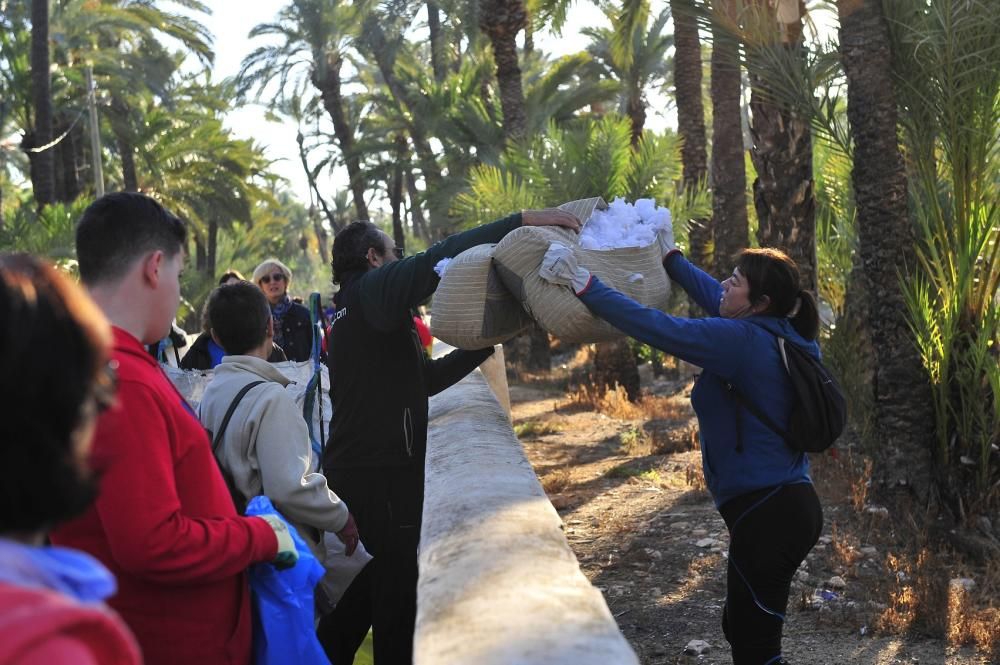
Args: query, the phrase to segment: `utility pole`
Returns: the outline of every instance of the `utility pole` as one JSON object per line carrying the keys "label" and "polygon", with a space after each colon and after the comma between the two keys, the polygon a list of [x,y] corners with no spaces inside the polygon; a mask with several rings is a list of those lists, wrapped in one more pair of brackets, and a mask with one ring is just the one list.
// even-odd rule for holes
{"label": "utility pole", "polygon": [[96,102],[96,95],[92,72],[92,67],[88,65],[86,71],[87,100],[89,112],[92,157],[96,197],[104,196],[104,186],[100,138]]}

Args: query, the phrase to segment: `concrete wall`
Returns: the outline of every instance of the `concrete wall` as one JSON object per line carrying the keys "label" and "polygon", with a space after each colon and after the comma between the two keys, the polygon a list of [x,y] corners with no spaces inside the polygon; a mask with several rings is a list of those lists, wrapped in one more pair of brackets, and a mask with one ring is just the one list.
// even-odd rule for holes
{"label": "concrete wall", "polygon": [[509,419],[478,370],[454,387],[431,399],[425,500],[421,545],[414,661],[417,665],[627,665],[639,662],[621,633],[601,594],[585,579],[563,533],[561,519],[548,501],[511,428]]}

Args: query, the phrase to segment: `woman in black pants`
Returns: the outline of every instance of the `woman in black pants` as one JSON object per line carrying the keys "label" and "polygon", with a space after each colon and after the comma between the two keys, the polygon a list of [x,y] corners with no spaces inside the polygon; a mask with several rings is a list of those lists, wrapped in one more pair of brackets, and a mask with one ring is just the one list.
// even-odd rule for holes
{"label": "woman in black pants", "polygon": [[743,251],[731,276],[721,283],[689,263],[663,234],[659,241],[668,275],[708,312],[707,318],[684,320],[641,305],[603,284],[578,265],[570,249],[553,244],[543,261],[540,275],[551,282],[569,286],[589,309],[628,335],[702,368],[690,397],[699,421],[704,476],[730,532],[726,601],[722,626],[737,665],[773,665],[786,662],[781,655],[781,636],[792,576],[818,539],[822,526],[822,511],[809,475],[807,455],[788,447],[783,438],[736,401],[730,389],[734,388],[774,422],[786,429],[793,404],[792,387],[778,351],[777,336],[817,357],[818,312],[812,294],[799,288],[799,272],[794,262],[777,249],[754,249]]}

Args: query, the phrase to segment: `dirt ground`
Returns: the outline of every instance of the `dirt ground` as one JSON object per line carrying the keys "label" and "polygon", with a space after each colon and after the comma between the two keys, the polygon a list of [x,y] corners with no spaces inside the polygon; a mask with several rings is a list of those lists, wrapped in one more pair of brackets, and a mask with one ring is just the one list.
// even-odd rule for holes
{"label": "dirt ground", "polygon": [[[727,531],[703,485],[695,422],[688,400],[690,382],[659,379],[648,383],[651,394],[644,413],[591,408],[559,387],[542,383],[511,383],[514,427],[540,479],[563,520],[566,536],[588,578],[603,592],[612,613],[643,664],[731,663],[729,648],[722,635],[720,617],[724,596]],[[889,518],[881,511],[859,505],[858,488],[850,486],[843,453],[837,461],[826,456],[814,461],[813,475],[825,509],[824,534],[794,582],[784,640],[784,656],[792,663],[930,664],[975,665],[996,662],[968,647],[960,649],[948,648],[943,640],[888,635],[873,628],[890,608],[878,599],[887,582],[902,585],[910,580],[884,540]],[[693,640],[703,640],[711,646],[703,655],[685,655],[685,647]]]}

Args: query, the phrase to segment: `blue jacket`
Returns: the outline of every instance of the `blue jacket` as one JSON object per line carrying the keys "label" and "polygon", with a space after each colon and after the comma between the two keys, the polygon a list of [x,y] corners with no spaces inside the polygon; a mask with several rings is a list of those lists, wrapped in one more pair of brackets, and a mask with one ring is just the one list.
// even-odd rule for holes
{"label": "blue jacket", "polygon": [[[744,408],[738,406],[725,387],[729,382],[780,426],[787,427],[792,405],[792,388],[779,356],[776,334],[820,357],[818,345],[801,337],[786,318],[764,316],[730,319],[720,317],[718,305],[723,291],[720,283],[676,253],[667,258],[665,266],[671,279],[678,284],[709,314],[709,318],[689,319],[674,317],[644,306],[603,284],[595,277],[579,296],[589,309],[631,337],[704,369],[696,381],[691,399],[699,422],[704,476],[718,508],[735,497],[766,487],[811,482],[806,454],[794,451],[775,433]],[[737,451],[737,426],[740,432],[743,450]]]}

